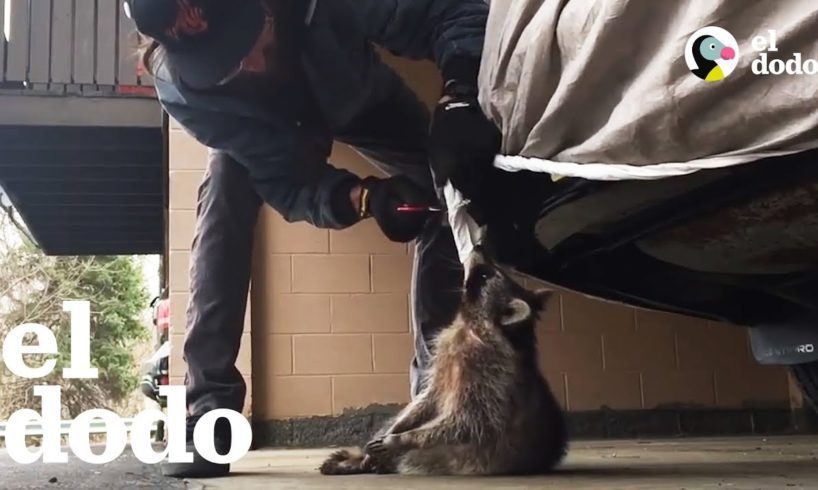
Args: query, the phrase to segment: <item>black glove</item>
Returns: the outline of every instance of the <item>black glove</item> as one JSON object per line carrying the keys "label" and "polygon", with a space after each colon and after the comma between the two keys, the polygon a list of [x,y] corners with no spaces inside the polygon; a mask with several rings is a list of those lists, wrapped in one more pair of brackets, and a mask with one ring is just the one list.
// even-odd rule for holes
{"label": "black glove", "polygon": [[498,128],[484,115],[477,99],[476,91],[460,90],[455,89],[449,95],[450,99],[439,104],[435,110],[430,130],[429,153],[437,184],[442,186],[448,179],[466,198],[472,198],[478,193],[501,146],[501,134]]}
{"label": "black glove", "polygon": [[[438,207],[439,203],[434,193],[423,188],[404,176],[397,176],[385,179],[368,178],[363,180],[362,187],[360,209],[362,218],[373,216],[386,237],[395,242],[408,242],[416,238],[422,231],[427,221],[436,212],[426,209],[430,207]],[[409,209],[400,210],[398,209],[408,205]]]}

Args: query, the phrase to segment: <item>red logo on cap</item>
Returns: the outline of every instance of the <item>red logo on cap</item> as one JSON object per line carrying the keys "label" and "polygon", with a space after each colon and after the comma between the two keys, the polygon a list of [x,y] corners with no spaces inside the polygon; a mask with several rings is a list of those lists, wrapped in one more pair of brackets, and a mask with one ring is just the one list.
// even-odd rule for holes
{"label": "red logo on cap", "polygon": [[201,7],[191,5],[190,0],[176,0],[178,7],[178,14],[174,25],[166,31],[167,35],[177,40],[181,36],[189,36],[197,34],[207,30],[208,26],[208,22],[204,17]]}

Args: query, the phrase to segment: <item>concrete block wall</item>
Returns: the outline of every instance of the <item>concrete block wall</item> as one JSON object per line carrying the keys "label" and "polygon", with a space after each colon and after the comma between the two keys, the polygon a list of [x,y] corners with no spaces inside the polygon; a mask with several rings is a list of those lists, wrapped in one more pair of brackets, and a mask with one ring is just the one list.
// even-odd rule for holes
{"label": "concrete block wall", "polygon": [[[408,400],[408,369],[411,353],[409,322],[409,287],[412,256],[407,245],[392,243],[382,236],[374,222],[368,220],[342,232],[317,229],[305,224],[289,224],[267,207],[260,218],[253,282],[253,334],[257,372],[265,373],[266,381],[255,384],[256,416],[261,420],[318,415],[340,414],[345,408],[365,406],[375,403],[402,403]],[[373,172],[345,148],[337,145],[332,158],[362,175]]]}
{"label": "concrete block wall", "polygon": [[[573,292],[559,291],[551,301],[538,329],[541,368],[566,409],[574,411],[597,410],[603,407],[622,410],[666,408],[786,408],[791,405],[788,375],[784,368],[759,366],[752,357],[746,330],[733,326],[670,314],[635,309],[616,304],[591,299]],[[543,287],[535,282],[527,281],[529,287]]]}
{"label": "concrete block wall", "polygon": [[[250,312],[239,366],[251,382],[253,419],[266,420],[341,414],[346,410],[377,404],[405,403],[408,399],[408,370],[412,349],[409,325],[409,281],[412,258],[411,247],[386,241],[371,220],[344,231],[319,230],[306,224],[290,224],[265,206],[258,222]],[[794,392],[783,369],[757,366],[750,356],[746,333],[734,327],[676,316],[644,311],[592,300],[571,292],[560,292],[553,298],[539,326],[541,366],[563,406],[570,411],[668,407],[725,408],[791,406]],[[196,191],[206,157],[205,150],[175,128],[171,132],[171,161],[170,262],[175,356],[171,363],[175,381],[184,370],[178,354],[187,292],[186,273]],[[400,61],[387,57],[430,106],[436,101],[440,80],[430,64]],[[330,161],[364,176],[377,172],[350,148],[336,144]]]}

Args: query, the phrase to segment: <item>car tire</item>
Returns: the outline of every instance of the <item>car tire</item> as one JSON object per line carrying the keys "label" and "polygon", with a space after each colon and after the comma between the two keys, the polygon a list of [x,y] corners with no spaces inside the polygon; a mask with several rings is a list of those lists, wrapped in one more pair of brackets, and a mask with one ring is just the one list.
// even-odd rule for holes
{"label": "car tire", "polygon": [[818,412],[818,361],[807,363],[789,366],[791,371],[800,388],[805,400],[812,409]]}

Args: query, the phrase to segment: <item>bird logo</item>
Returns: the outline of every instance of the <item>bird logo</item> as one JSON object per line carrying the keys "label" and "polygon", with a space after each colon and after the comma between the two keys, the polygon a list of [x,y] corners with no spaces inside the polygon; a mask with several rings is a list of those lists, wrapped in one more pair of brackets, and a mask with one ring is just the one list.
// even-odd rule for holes
{"label": "bird logo", "polygon": [[685,59],[691,72],[699,78],[708,82],[717,82],[725,79],[734,71],[738,64],[739,58],[739,48],[735,38],[727,30],[714,26],[708,26],[695,32],[688,40],[685,52]]}

